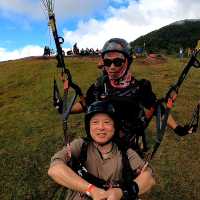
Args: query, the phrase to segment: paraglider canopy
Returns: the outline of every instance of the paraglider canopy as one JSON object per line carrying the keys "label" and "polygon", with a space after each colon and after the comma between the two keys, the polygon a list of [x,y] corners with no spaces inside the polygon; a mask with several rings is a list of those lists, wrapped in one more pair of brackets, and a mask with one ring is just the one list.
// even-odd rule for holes
{"label": "paraglider canopy", "polygon": [[41,0],[41,2],[46,9],[47,11],[48,9],[48,14],[49,16],[53,15],[54,6],[55,2],[54,0]]}

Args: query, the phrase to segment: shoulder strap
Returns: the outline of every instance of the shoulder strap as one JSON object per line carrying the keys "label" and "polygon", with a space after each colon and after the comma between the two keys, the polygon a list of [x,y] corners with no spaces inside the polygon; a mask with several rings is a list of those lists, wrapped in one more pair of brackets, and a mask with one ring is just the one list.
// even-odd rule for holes
{"label": "shoulder strap", "polygon": [[124,183],[126,187],[126,185],[130,185],[131,184],[133,179],[136,178],[137,175],[136,170],[132,170],[130,163],[128,158],[127,151],[123,150],[121,150],[122,154],[122,163],[123,167],[122,171],[122,175],[125,183]]}
{"label": "shoulder strap", "polygon": [[85,161],[86,163],[87,157],[87,151],[89,143],[88,139],[86,138],[83,139],[84,141],[82,145],[80,155],[79,160],[82,165],[84,165]]}
{"label": "shoulder strap", "polygon": [[99,178],[93,175],[88,172],[84,165],[87,159],[87,151],[89,143],[89,140],[86,138],[84,138],[84,141],[82,145],[80,155],[79,160],[75,160],[75,163],[73,163],[77,165],[73,168],[78,174],[78,175],[82,177],[87,181],[91,183],[100,188],[102,188],[106,189],[106,185],[107,185],[105,180]]}

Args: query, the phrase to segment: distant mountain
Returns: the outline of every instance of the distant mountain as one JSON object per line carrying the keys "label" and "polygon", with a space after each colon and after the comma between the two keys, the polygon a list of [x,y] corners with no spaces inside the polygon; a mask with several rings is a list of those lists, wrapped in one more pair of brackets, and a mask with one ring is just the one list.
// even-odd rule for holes
{"label": "distant mountain", "polygon": [[193,48],[197,45],[197,41],[200,40],[200,19],[186,19],[188,20],[183,20],[175,22],[159,29],[140,37],[134,41],[131,42],[131,45],[134,49],[138,47],[144,47],[144,43],[145,44],[145,48],[149,53],[149,51],[158,52],[173,53],[178,52],[179,48],[181,47],[185,49],[189,47]]}

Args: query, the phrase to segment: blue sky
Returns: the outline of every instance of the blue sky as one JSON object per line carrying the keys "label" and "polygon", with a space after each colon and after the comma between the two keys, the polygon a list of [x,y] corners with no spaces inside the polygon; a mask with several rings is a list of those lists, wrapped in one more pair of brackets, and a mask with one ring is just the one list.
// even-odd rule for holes
{"label": "blue sky", "polygon": [[[138,37],[154,30],[162,27],[173,22],[185,19],[200,19],[200,0],[135,0],[55,0],[55,6],[54,8],[57,21],[57,26],[59,35],[65,38],[65,42],[63,45],[63,49],[71,48],[76,41],[79,48],[97,48],[101,49],[105,41],[112,37],[119,37],[124,38],[128,41],[132,41]],[[47,45],[54,48],[54,42],[52,37],[49,33],[48,23],[48,19],[40,0],[0,0],[0,61],[20,58],[28,56],[42,55],[44,46]]]}

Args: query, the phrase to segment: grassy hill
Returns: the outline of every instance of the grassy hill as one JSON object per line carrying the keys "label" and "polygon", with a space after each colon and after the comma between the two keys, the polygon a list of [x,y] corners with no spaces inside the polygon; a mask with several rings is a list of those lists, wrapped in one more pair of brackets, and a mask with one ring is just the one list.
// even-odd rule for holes
{"label": "grassy hill", "polygon": [[[52,105],[52,88],[54,74],[57,78],[56,59],[29,58],[31,59],[25,59],[0,63],[0,157],[1,155],[0,164],[0,199],[5,200],[15,199],[18,200],[27,200],[50,199],[56,185],[47,175],[47,171],[49,166],[50,158],[62,145],[63,138],[61,118]],[[155,170],[157,184],[153,191],[142,199],[155,200],[159,199],[168,200],[175,200],[179,199],[186,200],[191,199],[200,200],[200,173],[199,168],[200,146],[200,133],[181,138],[175,135],[172,130],[167,130],[164,140],[157,154],[151,164]],[[133,69],[134,73],[137,78],[146,78],[152,81],[153,88],[158,97],[163,96],[171,84],[175,82],[183,67],[187,60],[185,58],[181,63],[177,58],[167,57],[165,63],[156,65],[152,64],[144,65],[141,58],[134,61]],[[199,99],[200,89],[200,70],[192,69],[187,79],[180,90],[176,105],[173,109],[173,115],[181,124],[190,119],[193,108]],[[74,81],[80,85],[84,92],[95,79],[99,72],[96,66],[98,61],[97,58],[85,58],[70,57],[65,58],[66,64],[70,68]],[[83,114],[69,116],[69,134],[75,137],[84,134],[83,119]],[[148,131],[149,138],[154,136],[155,129],[155,125],[153,121]]]}
{"label": "grassy hill", "polygon": [[197,44],[197,41],[200,40],[200,20],[181,20],[183,21],[178,21],[174,23],[170,24],[159,29],[151,32],[145,35],[140,37],[131,43],[131,46],[134,48],[139,47],[143,47],[145,42],[145,48],[149,53],[149,51],[158,52],[173,53],[177,53],[179,52],[179,48],[181,47],[185,49],[190,48],[195,48]]}

